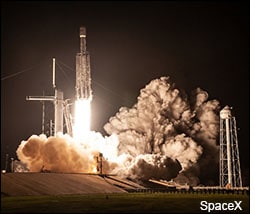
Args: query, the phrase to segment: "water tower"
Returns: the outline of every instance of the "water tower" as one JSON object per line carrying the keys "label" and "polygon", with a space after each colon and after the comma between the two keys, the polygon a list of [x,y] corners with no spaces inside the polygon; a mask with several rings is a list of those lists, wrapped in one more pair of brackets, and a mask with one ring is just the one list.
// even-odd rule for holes
{"label": "water tower", "polygon": [[227,187],[231,188],[236,187],[242,187],[241,169],[240,166],[239,152],[237,134],[236,125],[236,121],[234,116],[232,116],[230,107],[229,106],[225,106],[220,112],[220,186],[223,187]]}

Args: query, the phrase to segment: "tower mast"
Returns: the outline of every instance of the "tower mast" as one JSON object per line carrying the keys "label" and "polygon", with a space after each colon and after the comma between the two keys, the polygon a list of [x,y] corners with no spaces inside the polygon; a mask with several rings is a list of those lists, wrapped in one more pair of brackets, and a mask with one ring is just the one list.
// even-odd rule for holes
{"label": "tower mast", "polygon": [[52,101],[54,104],[54,135],[55,135],[59,132],[63,132],[63,92],[56,88],[55,81],[55,58],[53,58],[53,82],[54,96],[45,96],[43,93],[43,96],[28,96],[27,95],[26,100],[35,101],[42,101],[43,103],[43,116],[42,121],[43,119],[42,131],[44,134],[44,112],[45,108],[44,103],[46,101]]}

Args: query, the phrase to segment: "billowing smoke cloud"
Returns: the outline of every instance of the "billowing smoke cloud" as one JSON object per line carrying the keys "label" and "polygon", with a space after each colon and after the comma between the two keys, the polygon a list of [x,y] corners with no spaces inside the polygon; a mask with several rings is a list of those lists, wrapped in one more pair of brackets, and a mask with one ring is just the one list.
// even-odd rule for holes
{"label": "billowing smoke cloud", "polygon": [[47,138],[44,134],[31,136],[27,141],[22,141],[17,150],[18,157],[22,162],[27,164],[27,166],[31,172],[40,172],[44,171],[57,172],[76,172],[93,173],[100,172],[100,154],[103,154],[101,172],[104,173],[118,174],[119,176],[142,180],[146,180],[152,177],[157,178],[171,178],[176,177],[181,169],[181,164],[177,161],[165,156],[151,155],[143,155],[141,154],[135,157],[129,154],[124,154],[118,155],[117,149],[119,142],[117,136],[113,134],[109,137],[103,137],[99,132],[90,132],[84,142],[78,142],[66,134],[64,135],[60,133],[55,137],[51,137]]}
{"label": "billowing smoke cloud", "polygon": [[122,107],[116,115],[110,118],[109,122],[103,127],[110,136],[104,138],[100,133],[94,132],[88,133],[87,139],[82,142],[76,142],[73,138],[66,134],[59,134],[55,137],[47,137],[43,135],[38,136],[34,135],[30,137],[27,141],[22,141],[17,150],[18,157],[22,162],[26,163],[30,171],[37,172],[43,170],[47,170],[57,172],[96,172],[98,168],[98,162],[99,154],[103,153],[102,173],[113,173],[125,177],[142,180],[146,180],[151,178],[169,180],[173,178],[180,182],[184,182],[193,185],[203,182],[209,181],[210,176],[217,171],[212,166],[217,164],[218,160],[218,147],[216,143],[219,130],[219,102],[215,100],[208,100],[208,94],[200,88],[196,89],[189,97],[183,92],[176,88],[170,81],[168,77],[162,77],[159,79],[152,80],[145,88],[141,89],[137,102],[132,108]]}
{"label": "billowing smoke cloud", "polygon": [[184,92],[176,88],[174,84],[171,84],[168,77],[160,77],[162,78],[153,80],[144,88],[140,92],[137,103],[131,108],[120,108],[119,112],[113,117],[112,116],[104,128],[108,134],[115,134],[119,137],[118,154],[123,154],[127,153],[136,156],[140,154],[152,154],[163,155],[172,159],[176,159],[180,162],[182,169],[176,180],[194,185],[200,182],[199,178],[202,176],[202,181],[206,183],[210,179],[205,177],[215,172],[218,159],[218,147],[216,142],[219,130],[219,102],[216,100],[208,100],[208,93],[199,88],[194,91],[189,98]]}
{"label": "billowing smoke cloud", "polygon": [[94,150],[84,149],[84,147],[80,144],[75,143],[71,137],[67,135],[61,135],[61,134],[56,137],[51,137],[47,138],[45,135],[41,134],[40,136],[33,135],[26,141],[22,141],[22,142],[17,151],[17,155],[22,162],[26,163],[31,172],[38,172],[42,170],[45,170],[57,172],[89,172],[93,171],[93,166],[95,166],[95,161],[93,156]]}

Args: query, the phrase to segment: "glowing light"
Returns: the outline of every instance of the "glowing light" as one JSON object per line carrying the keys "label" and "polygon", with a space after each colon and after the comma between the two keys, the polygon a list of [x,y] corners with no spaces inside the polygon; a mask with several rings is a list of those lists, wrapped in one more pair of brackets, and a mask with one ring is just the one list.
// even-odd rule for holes
{"label": "glowing light", "polygon": [[91,106],[91,99],[80,99],[75,101],[75,115],[74,132],[73,134],[75,139],[80,140],[85,140],[90,130],[90,124]]}

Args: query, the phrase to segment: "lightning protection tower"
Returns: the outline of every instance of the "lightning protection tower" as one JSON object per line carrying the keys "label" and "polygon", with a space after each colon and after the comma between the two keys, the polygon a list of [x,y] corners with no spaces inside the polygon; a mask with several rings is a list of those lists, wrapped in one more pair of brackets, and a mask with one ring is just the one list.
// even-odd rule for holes
{"label": "lightning protection tower", "polygon": [[238,187],[242,187],[242,183],[240,163],[239,154],[237,134],[236,127],[236,121],[234,116],[232,116],[230,107],[229,106],[225,106],[220,112],[220,186],[223,187],[231,187],[229,188]]}

